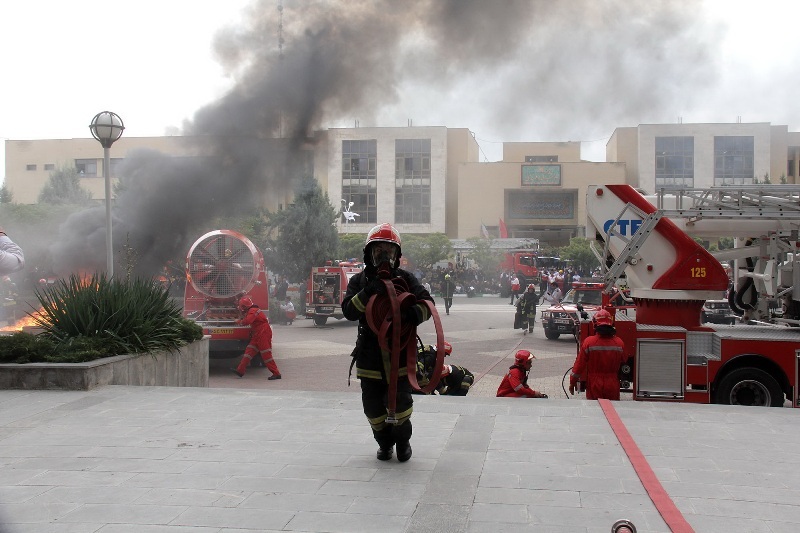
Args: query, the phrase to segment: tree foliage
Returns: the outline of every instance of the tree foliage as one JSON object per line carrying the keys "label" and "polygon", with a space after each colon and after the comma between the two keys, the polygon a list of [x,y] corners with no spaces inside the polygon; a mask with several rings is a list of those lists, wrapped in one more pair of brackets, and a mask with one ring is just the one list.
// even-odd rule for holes
{"label": "tree foliage", "polygon": [[0,203],[4,204],[13,203],[13,195],[5,183],[0,188]]}
{"label": "tree foliage", "polygon": [[476,262],[477,266],[485,273],[492,273],[496,272],[503,257],[503,252],[491,249],[492,241],[478,237],[471,237],[466,240],[472,247],[469,253],[469,258]]}
{"label": "tree foliage", "polygon": [[337,255],[337,259],[347,260],[353,258],[361,261],[363,257],[363,250],[365,243],[365,235],[356,233],[339,234],[339,243]]}
{"label": "tree foliage", "polygon": [[452,255],[453,249],[452,244],[444,233],[434,233],[423,236],[410,235],[402,238],[402,253],[405,258],[419,268],[424,269],[432,268],[435,263],[446,259]]}
{"label": "tree foliage", "polygon": [[290,282],[299,283],[307,279],[312,267],[324,264],[325,261],[334,258],[338,247],[338,235],[335,225],[337,214],[333,208],[328,197],[314,180],[305,180],[300,190],[295,193],[295,202],[286,209],[269,215],[269,228],[275,236],[267,241],[272,261],[271,269],[287,277]]}
{"label": "tree foliage", "polygon": [[570,244],[558,250],[559,258],[572,261],[573,265],[576,269],[585,273],[591,272],[596,268],[600,266],[598,261],[593,252],[591,251],[588,239],[579,237],[570,238]]}
{"label": "tree foliage", "polygon": [[65,167],[51,171],[48,182],[43,187],[38,197],[38,202],[57,205],[86,205],[92,201],[92,193],[80,185],[80,178],[77,171],[74,167]]}

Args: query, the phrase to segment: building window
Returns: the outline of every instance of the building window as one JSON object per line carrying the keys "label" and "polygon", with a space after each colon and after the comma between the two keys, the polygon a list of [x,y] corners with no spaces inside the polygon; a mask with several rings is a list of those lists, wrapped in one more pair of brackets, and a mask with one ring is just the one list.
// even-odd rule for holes
{"label": "building window", "polygon": [[36,171],[37,169],[37,165],[35,164],[27,164],[26,167],[26,171]]}
{"label": "building window", "polygon": [[553,163],[558,162],[558,155],[542,155],[540,156],[525,156],[525,163]]}
{"label": "building window", "polygon": [[[357,222],[368,223],[377,223],[377,140],[342,140],[342,198],[346,204],[353,203],[349,210],[358,214]],[[344,215],[341,220],[344,224]]]}
{"label": "building window", "polygon": [[55,170],[55,165],[53,164],[45,164],[44,166],[44,170],[47,171],[51,171]]}
{"label": "building window", "polygon": [[395,147],[395,221],[399,223],[430,223],[431,217],[431,139],[396,139]]}
{"label": "building window", "polygon": [[122,164],[124,162],[124,158],[110,158],[110,172],[109,177],[119,177],[119,168]]}
{"label": "building window", "polygon": [[787,161],[787,176],[794,176],[795,174],[795,160],[792,159]]}
{"label": "building window", "polygon": [[752,184],[755,176],[754,167],[754,136],[722,136],[714,138],[714,186],[729,185],[741,185]]}
{"label": "building window", "polygon": [[84,177],[97,177],[97,159],[75,159],[75,167],[79,176]]}
{"label": "building window", "polygon": [[694,187],[694,137],[655,137],[655,188]]}

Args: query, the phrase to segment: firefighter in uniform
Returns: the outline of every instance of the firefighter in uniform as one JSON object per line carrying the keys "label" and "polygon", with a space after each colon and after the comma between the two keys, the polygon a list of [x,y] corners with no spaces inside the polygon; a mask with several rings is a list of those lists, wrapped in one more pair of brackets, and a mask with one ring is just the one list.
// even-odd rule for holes
{"label": "firefighter in uniform", "polygon": [[515,360],[513,365],[509,369],[498,388],[496,396],[501,397],[547,398],[547,395],[536,391],[530,388],[527,384],[529,373],[531,369],[533,359],[536,359],[531,352],[523,349],[518,351],[515,355]]}
{"label": "firefighter in uniform", "polygon": [[444,279],[441,286],[441,290],[445,305],[446,314],[449,315],[449,311],[452,305],[454,292],[455,292],[455,284],[452,279],[450,274],[445,274]]}
{"label": "firefighter in uniform", "polygon": [[[372,228],[366,238],[364,250],[365,269],[350,279],[342,304],[343,315],[350,321],[359,320],[357,340],[353,355],[361,385],[363,410],[372,428],[373,436],[378,444],[377,459],[385,461],[391,459],[395,445],[398,460],[402,462],[409,460],[412,453],[410,442],[412,431],[411,417],[413,406],[411,388],[407,375],[405,350],[400,353],[396,401],[396,423],[387,423],[391,352],[381,349],[377,335],[369,328],[365,312],[370,298],[385,296],[386,290],[383,280],[399,278],[418,302],[425,300],[433,302],[433,298],[412,273],[398,268],[401,255],[401,239],[396,229],[387,222]],[[401,320],[403,324],[418,325],[430,318],[429,308],[422,303],[415,303],[402,312]]]}
{"label": "firefighter in uniform", "polygon": [[618,375],[620,367],[626,360],[624,342],[616,334],[611,313],[604,309],[599,309],[592,318],[596,334],[588,337],[584,340],[572,369],[569,391],[573,396],[579,380],[586,382],[586,399],[599,399],[620,400],[620,383]]}
{"label": "firefighter in uniform", "polygon": [[254,303],[250,297],[246,296],[240,299],[238,305],[239,311],[244,314],[243,318],[236,321],[237,325],[251,325],[251,338],[243,356],[237,368],[232,369],[239,377],[243,377],[252,360],[258,355],[272,374],[267,380],[281,379],[281,375],[272,355],[272,329],[265,313]]}
{"label": "firefighter in uniform", "polygon": [[522,325],[523,333],[529,332],[533,331],[535,321],[537,306],[539,298],[535,290],[534,284],[529,284],[525,293],[520,298],[517,303],[517,305],[520,309],[520,313],[523,317],[523,321]]}
{"label": "firefighter in uniform", "polygon": [[[434,394],[443,395],[466,396],[474,381],[474,375],[466,368],[456,365],[444,364],[442,370],[439,383],[434,391]],[[417,380],[420,387],[426,387],[429,383],[434,370],[437,352],[437,348],[434,344],[419,347],[417,361]],[[452,344],[444,341],[444,350],[445,358],[452,353]]]}

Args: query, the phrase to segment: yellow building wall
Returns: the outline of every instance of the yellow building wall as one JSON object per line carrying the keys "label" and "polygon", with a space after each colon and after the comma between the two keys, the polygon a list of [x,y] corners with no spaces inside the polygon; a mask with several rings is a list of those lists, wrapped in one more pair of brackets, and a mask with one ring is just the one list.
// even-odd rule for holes
{"label": "yellow building wall", "polygon": [[581,143],[568,141],[566,142],[503,142],[503,162],[525,162],[525,156],[558,156],[558,162],[576,162],[581,161]]}
{"label": "yellow building wall", "polygon": [[[51,170],[45,170],[45,165],[54,165],[55,169],[66,167],[74,167],[76,159],[95,159],[97,163],[97,176],[81,178],[80,185],[91,192],[93,200],[105,200],[105,185],[103,165],[104,154],[103,149],[99,142],[93,138],[83,139],[9,140],[5,140],[5,183],[12,195],[14,203],[25,204],[37,203],[39,193],[48,181]],[[110,152],[110,159],[125,158],[128,152],[136,149],[147,148],[174,155],[194,155],[190,137],[123,137],[112,145]],[[29,165],[35,165],[36,170],[27,170]],[[115,181],[112,175],[112,186]]]}
{"label": "yellow building wall", "polygon": [[457,227],[459,214],[458,189],[459,168],[465,162],[479,162],[479,146],[474,137],[468,129],[447,129],[446,189],[445,194],[445,206],[435,206],[435,208],[444,209],[446,214],[445,225],[445,234],[452,239],[457,238]]}
{"label": "yellow building wall", "polygon": [[584,228],[586,224],[586,189],[588,185],[601,184],[625,184],[625,167],[624,163],[578,162],[560,163],[561,169],[562,186],[523,186],[521,183],[522,163],[495,162],[495,163],[464,163],[459,166],[458,191],[459,212],[458,227],[458,238],[464,239],[481,236],[481,224],[488,226],[497,226],[502,217],[508,226],[507,216],[506,193],[513,194],[518,191],[536,191],[544,193],[562,192],[566,193],[573,192],[577,195],[577,206],[571,218],[536,219],[529,222],[529,228],[543,230],[553,227],[565,227]]}

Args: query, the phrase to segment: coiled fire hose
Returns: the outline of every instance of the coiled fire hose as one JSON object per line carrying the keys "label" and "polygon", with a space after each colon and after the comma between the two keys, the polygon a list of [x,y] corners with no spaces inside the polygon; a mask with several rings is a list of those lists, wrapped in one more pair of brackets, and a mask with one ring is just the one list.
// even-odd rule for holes
{"label": "coiled fire hose", "polygon": [[[444,357],[444,337],[440,318],[436,309],[432,302],[427,300],[417,301],[416,297],[410,292],[406,283],[401,277],[390,279],[379,279],[386,287],[385,293],[371,296],[366,307],[366,318],[368,326],[377,336],[381,349],[391,353],[387,413],[386,424],[397,424],[396,409],[397,381],[399,377],[399,364],[401,351],[406,350],[406,365],[409,382],[412,388],[425,394],[432,392],[439,382],[442,372]],[[436,358],[430,382],[424,387],[420,387],[416,379],[417,357],[416,336],[417,325],[401,323],[402,313],[412,306],[421,302],[427,306],[433,320],[437,336],[436,347]],[[401,327],[393,327],[393,324],[401,324]]]}

